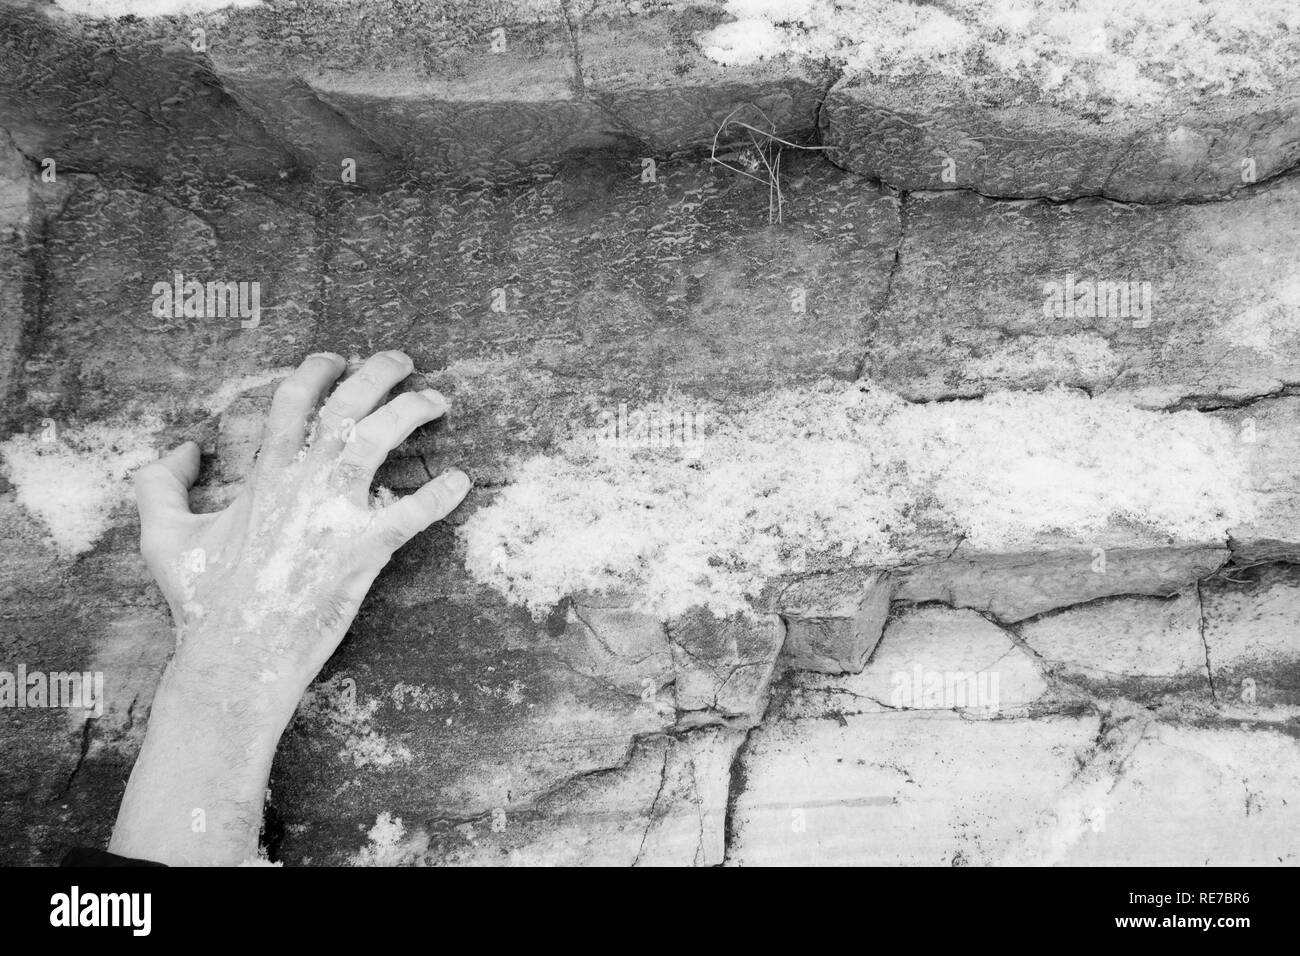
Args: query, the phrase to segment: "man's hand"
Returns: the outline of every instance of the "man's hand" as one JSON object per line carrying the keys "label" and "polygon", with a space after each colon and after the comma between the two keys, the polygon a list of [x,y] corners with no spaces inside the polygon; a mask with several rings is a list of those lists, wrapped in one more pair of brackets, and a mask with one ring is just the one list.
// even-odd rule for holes
{"label": "man's hand", "polygon": [[172,609],[179,643],[154,702],[145,743],[125,795],[110,849],[116,853],[168,863],[236,863],[255,855],[264,791],[276,743],[308,685],[340,643],[374,579],[398,547],[457,507],[470,488],[469,478],[451,470],[399,502],[371,502],[370,485],[379,466],[416,428],[445,414],[447,402],[436,390],[405,393],[379,407],[390,390],[413,371],[411,359],[399,351],[374,355],[336,389],[317,415],[320,398],[346,367],[341,356],[311,355],[276,391],[254,473],[229,507],[217,514],[193,515],[187,494],[199,471],[199,449],[191,442],[138,472],[136,483],[141,522],[141,549]]}

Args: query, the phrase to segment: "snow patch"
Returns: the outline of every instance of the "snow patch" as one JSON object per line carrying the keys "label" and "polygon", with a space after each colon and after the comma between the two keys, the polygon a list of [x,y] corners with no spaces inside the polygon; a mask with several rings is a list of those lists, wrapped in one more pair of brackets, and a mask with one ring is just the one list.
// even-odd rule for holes
{"label": "snow patch", "polygon": [[373,729],[371,723],[381,701],[373,699],[364,704],[357,702],[356,681],[349,678],[335,677],[310,687],[299,705],[297,717],[307,721],[341,742],[343,746],[337,756],[359,769],[371,767],[385,770],[395,765],[411,763],[412,754],[404,745],[392,743]]}
{"label": "snow patch", "polygon": [[987,355],[968,359],[962,364],[963,379],[987,385],[1015,386],[1028,381],[1058,381],[1099,383],[1113,379],[1120,370],[1120,361],[1105,338],[1093,332],[1061,336],[1023,336],[1000,346]]}
{"label": "snow patch", "polygon": [[247,8],[261,5],[261,0],[55,0],[55,5],[68,13],[96,18],[118,18],[127,16],[150,17],[173,16],[204,13],[226,8]]}
{"label": "snow patch", "polygon": [[1273,360],[1285,360],[1293,353],[1295,342],[1300,336],[1300,275],[1289,275],[1273,286],[1263,301],[1250,307],[1219,326],[1215,332],[1216,337],[1227,344],[1247,348]]}
{"label": "snow patch", "polygon": [[0,445],[0,457],[6,476],[14,486],[18,502],[45,525],[58,548],[69,557],[87,552],[110,526],[114,511],[131,496],[130,476],[140,467],[156,459],[154,439],[164,425],[156,413],[150,412],[137,419],[121,417],[109,421],[59,429],[55,423],[34,434],[16,434]]}
{"label": "snow patch", "polygon": [[1291,76],[1300,60],[1300,8],[1290,0],[1165,0],[1137,5],[1124,0],[958,0],[941,6],[893,0],[728,0],[727,9],[734,18],[699,37],[705,55],[724,65],[743,65],[788,54],[835,60],[847,73],[894,79],[918,74],[968,78],[994,71],[1004,77],[1030,83],[1049,99],[1063,104],[1099,99],[1121,109],[1164,106],[1182,91],[1221,96],[1268,93]]}
{"label": "snow patch", "polygon": [[1182,543],[1219,539],[1253,512],[1253,496],[1226,424],[1195,412],[1155,413],[1057,388],[1040,393],[1003,392],[978,400],[911,405],[869,384],[824,383],[813,388],[782,391],[743,406],[733,416],[711,415],[712,429],[688,453],[676,448],[611,448],[588,435],[570,439],[555,456],[537,456],[521,464],[514,482],[460,528],[470,574],[540,615],[564,597],[582,591],[629,591],[638,595],[642,610],[668,617],[700,604],[721,614],[739,611],[773,577],[835,566],[889,566],[902,560],[919,541],[962,537],[970,548],[989,550],[1031,546],[1037,535],[1062,535],[1086,540],[1123,522]]}
{"label": "snow patch", "polygon": [[368,833],[369,842],[350,858],[349,865],[366,867],[397,866],[408,866],[420,864],[428,851],[429,839],[424,830],[418,830],[409,837],[402,819],[384,811],[377,816],[375,824]]}

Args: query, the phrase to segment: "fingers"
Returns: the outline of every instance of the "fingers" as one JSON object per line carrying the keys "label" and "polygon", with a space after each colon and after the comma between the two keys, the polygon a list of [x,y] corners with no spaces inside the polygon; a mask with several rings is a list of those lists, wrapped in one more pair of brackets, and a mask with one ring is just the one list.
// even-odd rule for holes
{"label": "fingers", "polygon": [[141,468],[136,474],[134,484],[141,525],[141,551],[152,550],[158,541],[158,537],[190,514],[188,492],[198,475],[200,463],[200,450],[197,444],[191,441],[184,443],[159,459]]}
{"label": "fingers", "polygon": [[309,357],[287,378],[276,389],[265,428],[259,462],[270,467],[283,467],[293,460],[303,446],[308,420],[315,410],[325,390],[338,378],[346,364],[342,357],[331,353],[321,353]]}
{"label": "fingers", "polygon": [[335,471],[340,480],[361,500],[365,500],[376,471],[391,451],[398,447],[416,428],[443,415],[449,405],[437,390],[427,389],[420,392],[403,393],[360,421],[344,439],[343,450]]}
{"label": "fingers", "polygon": [[391,553],[432,524],[446,516],[462,502],[472,485],[471,479],[463,472],[453,468],[426,484],[414,493],[387,507],[376,518],[372,526],[382,546]]}
{"label": "fingers", "polygon": [[311,454],[315,457],[336,457],[356,424],[377,408],[389,391],[409,375],[414,369],[413,361],[404,353],[396,350],[378,353],[367,360],[358,371],[338,386],[320,413],[320,427],[313,444]]}

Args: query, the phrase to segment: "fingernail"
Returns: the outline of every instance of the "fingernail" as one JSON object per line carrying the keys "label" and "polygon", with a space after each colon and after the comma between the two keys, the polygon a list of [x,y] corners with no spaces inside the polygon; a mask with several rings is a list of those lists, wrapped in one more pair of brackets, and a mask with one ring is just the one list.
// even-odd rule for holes
{"label": "fingernail", "polygon": [[444,412],[449,408],[449,404],[446,398],[438,390],[431,388],[421,389],[418,393],[437,406]]}
{"label": "fingernail", "polygon": [[320,358],[325,359],[337,366],[345,365],[345,359],[340,355],[330,352],[319,352],[311,354],[307,357],[308,359],[315,358]]}
{"label": "fingernail", "polygon": [[462,494],[467,493],[472,486],[472,481],[466,473],[457,469],[453,469],[446,472],[442,477],[446,485],[453,493]]}
{"label": "fingernail", "polygon": [[401,364],[413,367],[413,361],[407,354],[399,350],[387,350],[381,354]]}

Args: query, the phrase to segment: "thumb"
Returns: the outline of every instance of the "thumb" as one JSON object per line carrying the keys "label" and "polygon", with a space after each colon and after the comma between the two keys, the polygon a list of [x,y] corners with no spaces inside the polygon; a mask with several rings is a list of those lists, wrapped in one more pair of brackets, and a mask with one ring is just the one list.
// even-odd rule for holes
{"label": "thumb", "polygon": [[141,468],[135,475],[135,490],[142,531],[167,524],[190,514],[188,491],[198,476],[200,461],[200,448],[195,442],[187,441],[158,460]]}

